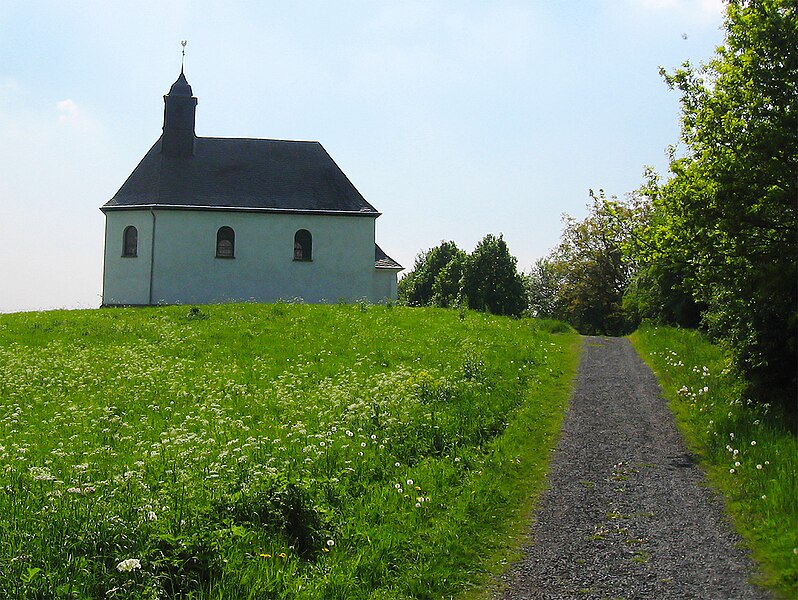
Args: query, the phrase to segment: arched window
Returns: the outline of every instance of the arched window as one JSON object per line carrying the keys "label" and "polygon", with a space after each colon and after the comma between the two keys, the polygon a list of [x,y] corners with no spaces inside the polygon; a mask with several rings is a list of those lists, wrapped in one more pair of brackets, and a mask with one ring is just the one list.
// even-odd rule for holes
{"label": "arched window", "polygon": [[122,256],[127,257],[137,257],[137,246],[138,236],[136,227],[132,226],[129,226],[125,228],[123,235],[123,249]]}
{"label": "arched window", "polygon": [[234,258],[235,244],[235,234],[232,228],[224,226],[217,231],[216,252],[216,258]]}
{"label": "arched window", "polygon": [[294,240],[294,260],[301,261],[312,261],[312,237],[309,231],[302,229],[296,232]]}

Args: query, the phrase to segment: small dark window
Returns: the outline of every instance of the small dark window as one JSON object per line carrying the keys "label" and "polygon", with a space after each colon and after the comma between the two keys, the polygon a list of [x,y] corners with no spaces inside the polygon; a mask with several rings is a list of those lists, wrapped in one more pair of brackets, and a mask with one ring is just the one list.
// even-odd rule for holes
{"label": "small dark window", "polygon": [[294,260],[301,261],[312,261],[312,237],[309,231],[302,229],[296,232],[294,242]]}
{"label": "small dark window", "polygon": [[138,236],[136,227],[133,226],[129,226],[125,228],[123,236],[123,251],[122,256],[127,257],[137,257],[137,246]]}
{"label": "small dark window", "polygon": [[216,258],[234,258],[235,242],[235,234],[232,228],[224,226],[217,231],[216,252]]}

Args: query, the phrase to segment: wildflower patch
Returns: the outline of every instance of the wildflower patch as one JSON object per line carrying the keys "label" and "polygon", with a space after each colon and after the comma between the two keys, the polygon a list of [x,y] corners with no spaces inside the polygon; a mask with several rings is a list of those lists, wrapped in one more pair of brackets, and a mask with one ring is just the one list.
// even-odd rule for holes
{"label": "wildflower patch", "polygon": [[[0,316],[0,506],[6,524],[0,536],[0,597],[57,597],[65,591],[83,597],[238,597],[253,593],[271,597],[356,597],[371,589],[395,598],[422,589],[435,596],[451,595],[481,572],[473,558],[507,532],[488,515],[500,513],[514,519],[529,495],[518,484],[540,485],[550,442],[557,429],[575,364],[575,337],[548,334],[528,321],[443,310],[280,304],[52,312]],[[453,546],[451,531],[463,533]]]}

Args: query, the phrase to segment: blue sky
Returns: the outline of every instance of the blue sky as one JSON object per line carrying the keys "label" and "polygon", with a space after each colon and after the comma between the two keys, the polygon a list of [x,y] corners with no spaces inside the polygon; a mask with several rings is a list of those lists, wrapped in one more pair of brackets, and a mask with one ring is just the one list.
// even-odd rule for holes
{"label": "blue sky", "polygon": [[164,95],[180,72],[180,39],[188,40],[184,71],[198,99],[196,134],[203,136],[319,140],[369,202],[384,214],[377,221],[377,242],[409,270],[418,252],[450,239],[469,252],[486,233],[502,234],[525,272],[558,242],[562,213],[584,217],[590,187],[620,196],[640,185],[645,164],[666,172],[666,147],[679,141],[678,96],[666,87],[657,70],[708,60],[722,40],[722,0],[427,1],[207,2],[176,0],[169,2],[52,1],[4,0],[0,5],[0,311],[98,307],[101,293],[104,218],[98,208],[113,195],[161,132]]}

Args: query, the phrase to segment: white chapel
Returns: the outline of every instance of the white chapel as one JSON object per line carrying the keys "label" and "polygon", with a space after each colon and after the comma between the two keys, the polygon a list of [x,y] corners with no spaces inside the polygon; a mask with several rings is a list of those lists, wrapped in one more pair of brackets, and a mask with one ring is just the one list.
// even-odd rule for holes
{"label": "white chapel", "polygon": [[100,208],[106,217],[103,286],[103,306],[177,304],[200,304],[236,301],[270,302],[297,298],[312,303],[366,300],[377,303],[396,298],[397,273],[403,269],[375,243],[375,222],[380,213],[368,203],[318,142],[259,139],[196,137],[195,131],[196,98],[182,71],[165,97],[163,132],[116,194]]}

